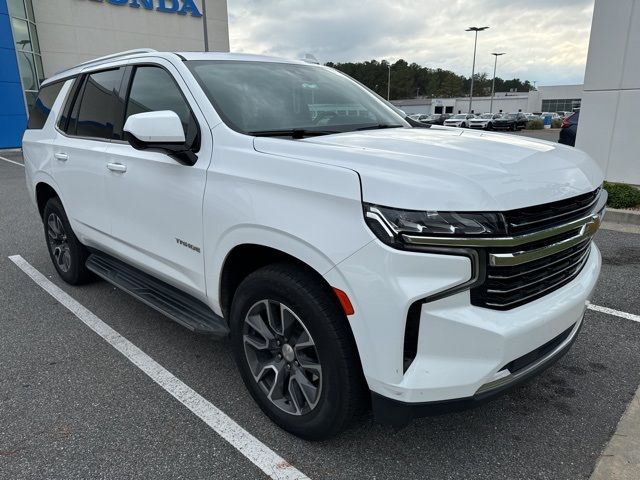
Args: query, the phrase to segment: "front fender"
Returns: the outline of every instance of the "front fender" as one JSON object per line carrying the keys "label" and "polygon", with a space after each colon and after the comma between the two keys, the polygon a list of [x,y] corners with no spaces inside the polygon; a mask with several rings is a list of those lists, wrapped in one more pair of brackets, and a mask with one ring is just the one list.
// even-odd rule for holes
{"label": "front fender", "polygon": [[220,303],[220,288],[221,274],[225,262],[230,252],[235,248],[242,245],[250,244],[268,247],[285,253],[308,265],[322,276],[335,267],[336,263],[318,248],[305,240],[287,232],[259,225],[244,224],[235,226],[224,234],[220,239],[212,256],[207,259],[206,272],[213,272],[207,276],[207,296],[210,301],[210,305],[217,314],[222,315]]}

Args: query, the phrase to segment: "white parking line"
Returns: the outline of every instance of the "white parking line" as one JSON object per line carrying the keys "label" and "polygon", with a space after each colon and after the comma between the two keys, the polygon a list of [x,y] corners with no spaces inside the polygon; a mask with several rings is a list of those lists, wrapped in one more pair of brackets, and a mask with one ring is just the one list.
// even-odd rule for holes
{"label": "white parking line", "polygon": [[0,155],[0,160],[4,160],[5,161],[16,165],[23,166],[24,168],[24,164],[19,162],[14,161],[1,156]]}
{"label": "white parking line", "polygon": [[640,322],[640,315],[637,315],[626,312],[621,311],[589,303],[587,308],[591,310],[611,315],[615,316],[636,322]]}
{"label": "white parking line", "polygon": [[90,311],[49,280],[18,254],[8,258],[15,264],[37,284],[69,310],[86,325],[99,335],[159,385],[184,405],[272,479],[293,480],[309,480],[306,476],[240,426],[224,413],[176,377],[128,340],[119,334]]}

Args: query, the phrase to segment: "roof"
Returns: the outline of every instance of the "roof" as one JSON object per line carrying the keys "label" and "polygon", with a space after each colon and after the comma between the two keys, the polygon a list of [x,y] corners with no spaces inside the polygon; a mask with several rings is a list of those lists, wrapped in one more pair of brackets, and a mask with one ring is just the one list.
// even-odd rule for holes
{"label": "roof", "polygon": [[298,64],[309,65],[312,63],[301,60],[290,59],[278,57],[252,54],[225,52],[175,52],[187,60],[221,60],[265,62]]}
{"label": "roof", "polygon": [[120,62],[133,59],[155,58],[159,57],[164,58],[170,58],[174,59],[178,56],[183,59],[190,60],[220,60],[266,62],[275,63],[283,63],[307,65],[312,65],[302,60],[297,60],[268,56],[238,53],[218,52],[161,52],[147,48],[141,48],[112,54],[87,61],[59,72],[47,79],[43,84],[49,83],[64,79],[78,74],[86,70],[116,62]]}

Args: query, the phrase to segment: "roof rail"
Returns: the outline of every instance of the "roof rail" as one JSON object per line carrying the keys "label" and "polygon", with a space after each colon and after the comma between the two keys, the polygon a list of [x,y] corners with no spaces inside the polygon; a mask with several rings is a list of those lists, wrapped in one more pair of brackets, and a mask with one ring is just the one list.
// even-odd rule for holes
{"label": "roof rail", "polygon": [[141,48],[139,49],[134,49],[120,52],[104,56],[90,60],[84,62],[62,70],[56,73],[55,75],[76,68],[80,67],[84,67],[102,62],[109,60],[113,60],[122,57],[135,54],[148,53],[153,53],[158,51],[150,48]]}

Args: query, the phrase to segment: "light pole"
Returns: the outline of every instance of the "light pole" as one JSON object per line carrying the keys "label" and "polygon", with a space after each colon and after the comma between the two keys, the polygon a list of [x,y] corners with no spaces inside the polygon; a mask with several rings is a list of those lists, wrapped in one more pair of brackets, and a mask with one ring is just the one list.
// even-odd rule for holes
{"label": "light pole", "polygon": [[391,65],[392,64],[388,63],[388,80],[387,97],[388,102],[390,99],[390,81]]}
{"label": "light pole", "polygon": [[205,52],[209,52],[208,35],[207,15],[206,8],[206,0],[202,0],[202,7],[203,23],[203,27]]}
{"label": "light pole", "polygon": [[472,109],[473,92],[475,69],[475,64],[477,41],[477,36],[479,31],[483,31],[489,28],[488,25],[484,27],[470,27],[464,31],[468,31],[467,32],[471,31],[475,32],[474,50],[472,67],[472,71],[470,91],[470,96],[468,113],[471,113]]}
{"label": "light pole", "polygon": [[494,67],[491,95],[490,106],[490,113],[493,113],[493,102],[495,90],[495,82],[496,74],[497,62],[498,56],[504,55],[505,53],[506,52],[501,52],[499,53],[493,53],[491,54],[495,56]]}

